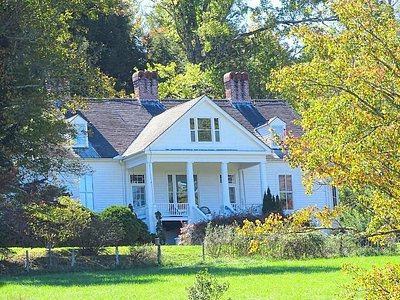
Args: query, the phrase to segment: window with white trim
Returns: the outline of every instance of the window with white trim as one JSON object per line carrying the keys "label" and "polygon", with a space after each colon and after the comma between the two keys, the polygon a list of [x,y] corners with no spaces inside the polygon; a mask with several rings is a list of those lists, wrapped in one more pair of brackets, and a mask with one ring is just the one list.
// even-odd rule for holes
{"label": "window with white trim", "polygon": [[145,175],[139,175],[133,174],[135,175],[130,175],[130,181],[132,185],[132,204],[134,208],[140,208],[145,206],[146,204],[145,191]]}
{"label": "window with white trim", "polygon": [[285,137],[284,138],[285,132],[285,126],[281,125],[274,125],[270,127],[271,129],[271,147],[275,148],[279,148],[280,146],[277,142],[277,138],[279,141],[283,141]]}
{"label": "window with white trim", "polygon": [[293,196],[292,179],[292,175],[279,175],[279,196],[280,200],[283,205],[283,209],[286,210],[293,209]]}
{"label": "window with white trim", "polygon": [[74,137],[74,142],[73,147],[76,148],[81,148],[88,147],[88,141],[87,128],[87,124],[74,124],[76,134]]}
{"label": "window with white trim", "polygon": [[93,175],[91,174],[87,174],[82,176],[81,175],[79,187],[80,196],[79,196],[81,204],[88,208],[92,210],[94,209],[94,205],[93,184]]}
{"label": "window with white trim", "polygon": [[220,133],[219,118],[190,118],[190,134],[192,142],[220,142]]}
{"label": "window with white trim", "polygon": [[[178,203],[188,203],[187,184],[187,176],[185,175],[169,175],[167,176],[168,182],[168,195],[169,203],[173,204],[173,203],[177,204]],[[198,192],[198,184],[197,175],[193,175],[195,194],[195,202],[197,205],[199,201]]]}

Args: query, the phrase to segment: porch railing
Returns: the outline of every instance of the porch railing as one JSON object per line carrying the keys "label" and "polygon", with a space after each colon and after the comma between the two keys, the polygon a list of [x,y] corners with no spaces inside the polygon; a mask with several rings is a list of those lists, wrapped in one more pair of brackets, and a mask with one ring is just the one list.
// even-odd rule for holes
{"label": "porch railing", "polygon": [[188,216],[188,203],[157,203],[155,206],[156,211],[160,211],[163,217],[170,216]]}
{"label": "porch railing", "polygon": [[262,205],[254,204],[247,205],[243,205],[236,203],[231,203],[231,205],[233,209],[236,213],[246,213],[253,214],[257,215],[262,213]]}

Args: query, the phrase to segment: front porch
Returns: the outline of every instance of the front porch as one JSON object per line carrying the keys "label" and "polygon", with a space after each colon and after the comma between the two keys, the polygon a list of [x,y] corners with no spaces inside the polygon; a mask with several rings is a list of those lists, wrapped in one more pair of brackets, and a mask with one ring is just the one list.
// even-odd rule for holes
{"label": "front porch", "polygon": [[216,157],[205,157],[198,154],[193,158],[193,154],[176,157],[170,156],[166,157],[158,156],[153,154],[151,158],[147,156],[126,162],[127,184],[127,201],[132,204],[137,215],[148,224],[150,231],[155,232],[155,212],[161,212],[163,221],[173,221],[196,222],[209,218],[213,215],[223,215],[245,210],[255,212],[261,207],[263,193],[266,189],[266,166],[265,159],[244,157],[231,157],[230,161],[224,160],[216,161]]}

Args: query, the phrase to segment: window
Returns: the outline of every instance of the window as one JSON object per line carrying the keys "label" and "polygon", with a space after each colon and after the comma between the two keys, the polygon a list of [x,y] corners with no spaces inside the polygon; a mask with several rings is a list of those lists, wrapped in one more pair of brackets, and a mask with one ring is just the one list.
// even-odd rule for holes
{"label": "window", "polygon": [[[168,195],[169,203],[188,203],[187,184],[187,176],[185,175],[168,175]],[[197,175],[193,175],[194,180],[195,196],[195,203],[198,204],[198,186]]]}
{"label": "window", "polygon": [[132,185],[132,203],[134,208],[138,208],[143,207],[146,205],[145,194],[145,176],[143,175],[130,175],[130,181]]}
{"label": "window", "polygon": [[80,177],[80,189],[79,187],[80,194],[80,200],[83,205],[88,208],[92,210],[94,209],[93,185],[93,176],[92,174],[88,174]]}
{"label": "window", "polygon": [[293,198],[292,179],[292,175],[279,175],[279,195],[281,203],[283,203],[283,209],[293,209]]}
{"label": "window", "polygon": [[145,176],[143,175],[130,175],[130,182],[136,184],[144,184],[145,182]]}
{"label": "window", "polygon": [[74,138],[74,143],[73,147],[79,148],[80,147],[87,147],[88,145],[87,128],[87,124],[74,124],[75,130],[76,130],[76,134]]}
{"label": "window", "polygon": [[280,146],[277,142],[276,144],[276,139],[278,139],[281,141],[285,140],[284,139],[284,133],[285,129],[284,126],[280,125],[275,125],[271,127],[271,142],[272,140],[271,146],[275,148]]}
{"label": "window", "polygon": [[219,142],[220,140],[220,129],[219,122],[218,118],[190,118],[190,133],[192,142],[214,142],[212,141]]}
{"label": "window", "polygon": [[336,187],[332,187],[332,203],[333,207],[337,206],[338,204],[337,188]]}

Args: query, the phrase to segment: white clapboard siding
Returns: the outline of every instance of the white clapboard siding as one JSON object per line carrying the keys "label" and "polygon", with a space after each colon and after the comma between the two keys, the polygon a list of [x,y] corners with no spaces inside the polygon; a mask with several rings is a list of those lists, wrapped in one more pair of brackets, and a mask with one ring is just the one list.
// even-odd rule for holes
{"label": "white clapboard siding", "polygon": [[[261,146],[259,142],[256,142],[252,134],[239,128],[236,122],[222,114],[220,110],[210,103],[204,102],[203,105],[193,107],[188,113],[183,116],[150,146],[150,150],[181,149],[194,149],[198,150],[217,149],[231,149],[249,151],[253,150],[258,151],[265,150],[265,147]],[[191,142],[190,129],[190,118],[218,118],[219,122],[220,140],[219,142]]]}
{"label": "white clapboard siding", "polygon": [[260,176],[260,167],[257,165],[243,169],[242,174],[242,179],[244,179],[244,190],[243,192],[245,196],[245,200],[246,206],[257,205],[263,204],[262,203],[261,183]]}
{"label": "white clapboard siding", "polygon": [[[98,159],[95,161],[85,161],[86,164],[93,173],[94,211],[99,212],[112,205],[126,205],[124,200],[123,181],[123,172],[125,171],[117,161],[113,161],[109,159]],[[79,199],[79,179],[75,178],[67,181],[76,184],[69,184],[68,188],[71,193],[73,198]]]}
{"label": "white clapboard siding", "polygon": [[311,195],[307,195],[304,188],[302,184],[301,174],[301,170],[298,168],[292,169],[288,164],[283,161],[267,161],[267,185],[270,189],[272,194],[275,195],[279,194],[279,175],[292,175],[293,201],[293,206],[294,210],[300,209],[308,206],[315,205],[320,208],[331,205],[328,193],[329,187],[325,185],[314,185],[313,193]]}

